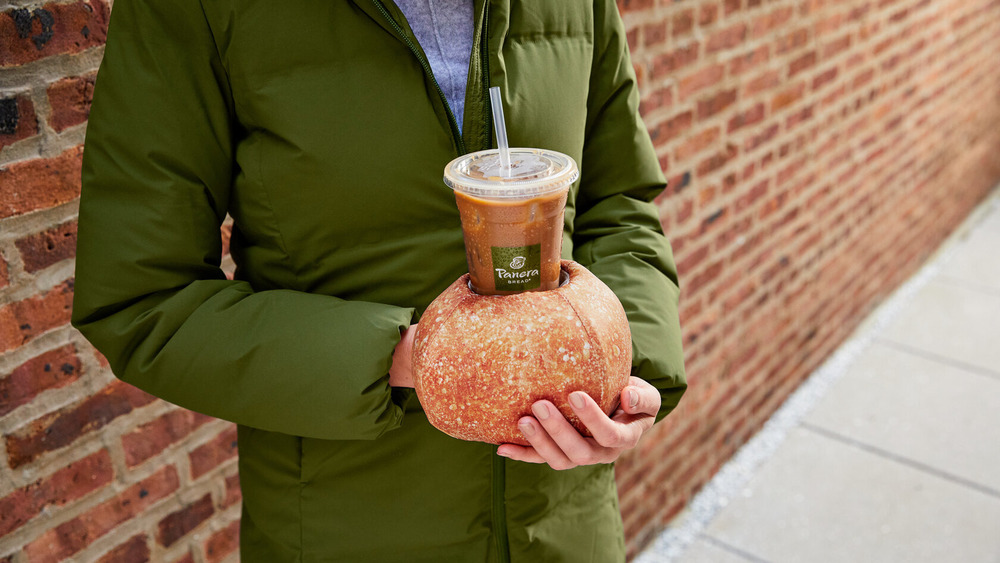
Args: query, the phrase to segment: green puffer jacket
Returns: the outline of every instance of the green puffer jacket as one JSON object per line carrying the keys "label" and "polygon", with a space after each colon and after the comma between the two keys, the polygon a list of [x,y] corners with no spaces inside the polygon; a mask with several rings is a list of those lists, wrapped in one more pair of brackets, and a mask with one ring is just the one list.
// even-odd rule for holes
{"label": "green puffer jacket", "polygon": [[[244,561],[604,562],[625,559],[612,466],[594,466],[562,471],[497,457],[495,446],[454,440],[429,426],[411,389],[389,388],[387,372],[401,329],[413,323],[432,300],[467,269],[455,196],[442,182],[443,165],[460,154],[492,146],[487,86],[501,86],[512,144],[558,150],[578,159],[583,177],[569,194],[563,252],[601,277],[623,301],[632,327],[635,374],[662,391],[661,418],[677,404],[685,388],[676,305],[678,289],[673,260],[651,201],[665,186],[650,140],[637,112],[638,97],[622,24],[613,0],[595,2],[475,0],[475,37],[461,133],[403,16],[390,0],[116,0],[89,124],[84,161],[74,324],[108,358],[117,377],[178,405],[238,423],[243,509],[241,547]],[[228,212],[235,220],[230,251],[239,268],[233,281],[220,271],[220,226]]]}

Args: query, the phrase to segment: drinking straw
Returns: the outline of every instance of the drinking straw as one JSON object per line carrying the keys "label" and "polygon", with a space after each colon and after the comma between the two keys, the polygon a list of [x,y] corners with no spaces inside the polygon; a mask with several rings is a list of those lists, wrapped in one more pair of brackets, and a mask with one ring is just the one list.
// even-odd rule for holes
{"label": "drinking straw", "polygon": [[500,90],[498,86],[489,88],[492,110],[495,131],[499,150],[501,165],[501,171],[504,177],[509,177],[511,172],[509,148],[504,118]]}

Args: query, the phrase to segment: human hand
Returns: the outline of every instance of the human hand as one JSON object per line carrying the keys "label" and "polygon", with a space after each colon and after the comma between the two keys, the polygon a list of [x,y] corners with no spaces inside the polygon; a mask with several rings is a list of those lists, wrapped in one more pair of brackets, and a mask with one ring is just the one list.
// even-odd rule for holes
{"label": "human hand", "polygon": [[629,383],[622,391],[620,408],[609,417],[588,394],[578,391],[570,394],[570,407],[594,437],[582,436],[549,400],[536,401],[532,406],[533,417],[525,416],[519,420],[518,427],[531,446],[504,444],[497,449],[498,455],[530,463],[546,463],[555,470],[571,469],[578,466],[613,462],[625,451],[636,446],[642,434],[651,428],[660,405],[660,394],[649,382],[630,376]]}
{"label": "human hand", "polygon": [[392,364],[389,371],[389,385],[393,387],[414,387],[412,369],[412,352],[415,334],[416,334],[417,324],[413,324],[402,332],[400,341],[394,349],[392,359]]}

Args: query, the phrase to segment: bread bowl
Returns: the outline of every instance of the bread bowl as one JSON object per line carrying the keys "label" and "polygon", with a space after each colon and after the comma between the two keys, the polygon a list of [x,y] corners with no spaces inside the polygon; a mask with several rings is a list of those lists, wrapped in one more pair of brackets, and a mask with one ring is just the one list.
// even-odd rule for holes
{"label": "bread bowl", "polygon": [[419,321],[415,338],[413,360],[414,383],[418,399],[431,424],[446,434],[463,440],[528,445],[517,427],[517,420],[529,414],[532,402],[548,398],[581,432],[587,433],[567,402],[572,391],[586,391],[607,414],[615,408],[630,374],[632,350],[628,321],[617,297],[604,283],[578,263],[563,260],[561,267],[568,280],[556,289],[497,296],[478,295],[471,290],[467,274],[459,278],[431,303]]}

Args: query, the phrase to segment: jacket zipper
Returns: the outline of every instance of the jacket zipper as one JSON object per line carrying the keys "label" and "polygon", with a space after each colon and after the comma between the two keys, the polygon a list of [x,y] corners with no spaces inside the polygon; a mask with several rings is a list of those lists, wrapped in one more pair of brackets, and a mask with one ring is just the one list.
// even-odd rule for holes
{"label": "jacket zipper", "polygon": [[[508,534],[506,524],[505,489],[505,459],[494,452],[492,466],[492,516],[495,527],[494,533],[499,562],[506,563],[510,562]],[[372,0],[373,4],[421,64],[426,76],[430,77],[447,112],[450,128],[460,155],[467,152],[461,132],[441,87],[435,79],[429,63],[389,13],[380,0]],[[486,148],[491,148],[492,118],[489,102],[489,53],[488,34],[489,0],[485,0],[483,29],[480,47],[480,59],[483,71],[483,77],[484,121],[486,125]]]}
{"label": "jacket zipper", "polygon": [[[494,532],[499,563],[510,563],[509,541],[506,523],[505,491],[506,485],[506,470],[505,459],[494,452],[493,459],[492,515],[495,528]],[[483,29],[480,45],[480,60],[482,67],[482,90],[486,141],[483,148],[487,149],[493,147],[492,136],[493,127],[489,93],[490,84],[488,27],[489,23],[489,8],[490,0],[486,0],[484,8]]]}
{"label": "jacket zipper", "polygon": [[[506,484],[505,458],[493,453],[493,481],[492,502],[493,520],[495,527],[495,535],[499,563],[510,563],[509,542],[506,519],[505,492]],[[482,67],[482,89],[486,140],[484,150],[493,147],[492,136],[493,123],[489,95],[490,84],[488,27],[489,23],[489,6],[490,0],[486,0],[484,9],[483,26],[483,34],[480,45],[480,59]]]}
{"label": "jacket zipper", "polygon": [[486,0],[484,8],[483,27],[483,31],[480,46],[480,59],[482,70],[482,81],[483,85],[482,94],[484,102],[483,106],[484,110],[485,136],[486,138],[484,149],[492,148],[493,144],[491,140],[493,127],[489,93],[490,84],[488,28],[489,20],[489,0]]}
{"label": "jacket zipper", "polygon": [[505,493],[505,459],[494,452],[493,457],[493,469],[492,514],[495,527],[494,533],[499,563],[508,563],[510,559],[506,521]]}
{"label": "jacket zipper", "polygon": [[467,153],[461,132],[458,128],[457,121],[453,114],[443,91],[434,77],[432,70],[428,62],[398,24],[393,18],[380,0],[372,0],[373,4],[395,31],[398,36],[407,46],[420,63],[425,73],[431,79],[447,113],[451,132],[460,156],[461,155]]}

